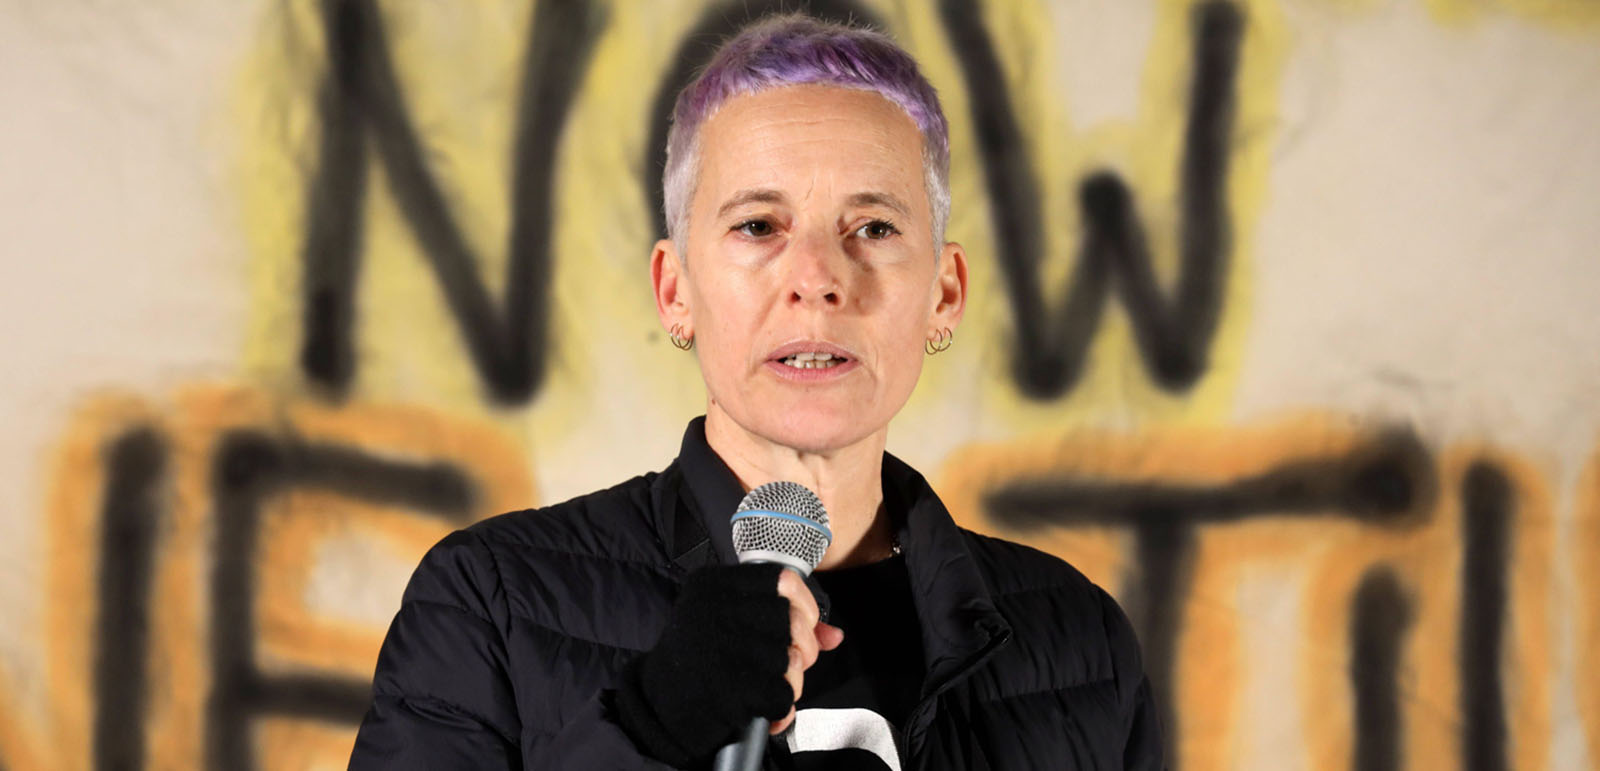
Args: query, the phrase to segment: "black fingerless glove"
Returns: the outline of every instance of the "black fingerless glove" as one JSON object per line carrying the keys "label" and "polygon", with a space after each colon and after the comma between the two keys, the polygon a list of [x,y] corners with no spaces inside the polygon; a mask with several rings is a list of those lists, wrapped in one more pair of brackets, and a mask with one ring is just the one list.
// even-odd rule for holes
{"label": "black fingerless glove", "polygon": [[655,648],[629,663],[612,698],[612,710],[623,729],[646,754],[679,768],[707,763],[718,749],[735,739],[755,715],[780,720],[793,704],[793,692],[784,676],[788,666],[790,603],[776,592],[781,567],[770,563],[709,567],[693,573],[685,583]]}

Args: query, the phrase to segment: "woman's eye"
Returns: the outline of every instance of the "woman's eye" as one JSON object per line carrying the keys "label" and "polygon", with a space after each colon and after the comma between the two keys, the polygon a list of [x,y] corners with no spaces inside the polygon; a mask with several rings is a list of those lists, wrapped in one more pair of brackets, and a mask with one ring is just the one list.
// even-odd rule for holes
{"label": "woman's eye", "polygon": [[733,230],[741,233],[747,236],[758,238],[769,235],[774,231],[771,223],[765,220],[749,220],[734,226]]}
{"label": "woman's eye", "polygon": [[872,240],[881,240],[899,233],[895,226],[890,222],[882,220],[875,220],[860,227],[856,232],[858,236]]}

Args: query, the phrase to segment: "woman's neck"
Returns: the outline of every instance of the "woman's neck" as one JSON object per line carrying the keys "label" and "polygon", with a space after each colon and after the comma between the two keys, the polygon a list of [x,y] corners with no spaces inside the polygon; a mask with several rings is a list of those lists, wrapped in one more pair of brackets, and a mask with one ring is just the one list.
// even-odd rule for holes
{"label": "woman's neck", "polygon": [[744,429],[713,403],[707,408],[706,441],[739,480],[746,491],[775,480],[799,483],[817,494],[828,513],[833,540],[817,569],[828,570],[873,562],[891,555],[893,541],[888,517],[883,513],[881,469],[887,429],[882,429],[849,446],[821,452],[808,452],[777,444]]}

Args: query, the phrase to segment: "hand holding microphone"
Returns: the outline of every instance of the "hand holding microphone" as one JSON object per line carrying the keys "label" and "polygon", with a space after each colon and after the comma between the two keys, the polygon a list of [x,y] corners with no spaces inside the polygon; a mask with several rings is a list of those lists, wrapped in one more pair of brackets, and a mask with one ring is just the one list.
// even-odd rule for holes
{"label": "hand holding microphone", "polygon": [[789,628],[788,665],[784,676],[792,690],[788,713],[770,725],[769,733],[775,735],[786,729],[794,719],[794,702],[802,696],[804,674],[816,661],[821,651],[833,650],[843,641],[843,630],[820,620],[817,602],[810,589],[799,575],[791,570],[782,570],[778,583],[778,594],[789,602]]}
{"label": "hand holding microphone", "polygon": [[821,622],[815,598],[802,579],[820,560],[831,539],[826,514],[816,496],[799,484],[779,482],[758,487],[744,498],[733,518],[733,540],[741,565],[709,567],[693,573],[685,583],[657,645],[630,664],[612,700],[619,723],[645,752],[674,766],[695,766],[736,736],[744,737],[717,754],[717,769],[758,767],[767,734],[780,732],[793,721],[794,703],[802,693],[804,671],[814,663],[820,651],[836,648],[844,635],[838,628]]}

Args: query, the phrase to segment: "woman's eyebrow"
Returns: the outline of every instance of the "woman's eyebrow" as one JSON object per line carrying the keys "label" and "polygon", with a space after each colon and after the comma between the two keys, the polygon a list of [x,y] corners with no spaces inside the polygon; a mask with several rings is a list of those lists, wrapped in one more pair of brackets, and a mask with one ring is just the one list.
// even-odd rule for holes
{"label": "woman's eyebrow", "polygon": [[785,199],[784,195],[777,190],[762,188],[753,188],[738,191],[721,205],[717,212],[717,217],[721,218],[737,207],[751,203],[783,203]]}
{"label": "woman's eyebrow", "polygon": [[880,192],[859,192],[849,197],[848,203],[853,206],[882,206],[892,209],[906,217],[911,217],[909,207],[892,194]]}

